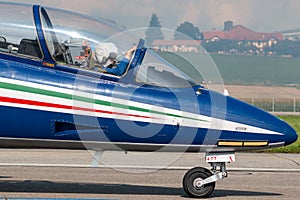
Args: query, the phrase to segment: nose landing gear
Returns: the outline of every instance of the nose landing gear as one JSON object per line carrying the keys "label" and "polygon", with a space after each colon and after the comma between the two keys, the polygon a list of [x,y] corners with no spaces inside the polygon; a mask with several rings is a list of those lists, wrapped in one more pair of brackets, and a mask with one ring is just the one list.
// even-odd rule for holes
{"label": "nose landing gear", "polygon": [[[215,188],[215,182],[226,177],[227,177],[226,163],[235,161],[235,157],[234,153],[216,153],[212,154],[206,154],[206,162],[210,163],[212,167],[212,171],[205,168],[200,167],[196,167],[188,171],[185,175],[183,179],[183,188],[184,190],[189,196],[194,197],[203,198],[207,197],[211,195]],[[219,168],[219,173],[218,170],[218,166]]]}

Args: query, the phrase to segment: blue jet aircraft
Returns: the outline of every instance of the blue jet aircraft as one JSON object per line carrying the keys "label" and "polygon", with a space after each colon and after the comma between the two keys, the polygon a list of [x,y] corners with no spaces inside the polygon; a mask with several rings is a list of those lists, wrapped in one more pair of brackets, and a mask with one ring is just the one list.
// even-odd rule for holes
{"label": "blue jet aircraft", "polygon": [[[36,5],[1,3],[0,8],[0,125],[0,148],[46,148],[69,149],[89,149],[97,151],[118,150],[129,151],[194,152],[206,152],[206,161],[212,165],[212,170],[199,167],[189,170],[183,178],[183,187],[186,193],[193,197],[208,197],[214,190],[216,181],[227,176],[226,163],[235,161],[235,152],[272,148],[291,144],[298,139],[297,133],[285,122],[270,114],[251,105],[201,86],[191,78],[145,47],[143,38],[139,41],[130,41],[132,37],[122,34],[124,30],[103,19],[96,20],[79,14]],[[133,42],[137,43],[132,51],[125,52],[133,46]]]}

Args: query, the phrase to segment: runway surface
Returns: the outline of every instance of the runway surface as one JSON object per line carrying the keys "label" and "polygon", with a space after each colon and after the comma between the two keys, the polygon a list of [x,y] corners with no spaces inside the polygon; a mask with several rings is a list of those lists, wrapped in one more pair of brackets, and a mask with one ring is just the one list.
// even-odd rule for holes
{"label": "runway surface", "polygon": [[[203,160],[203,154],[188,154],[178,155],[166,153],[153,154],[137,153],[105,152],[99,167],[95,168],[90,167],[93,155],[89,152],[84,151],[40,150],[20,150],[0,149],[0,159],[2,164],[0,168],[0,199],[5,197],[10,198],[80,198],[113,199],[188,199],[182,188],[181,181],[187,169],[197,166],[210,167]],[[300,154],[275,154],[237,153],[236,158],[237,162],[228,164],[229,177],[217,182],[216,189],[210,199],[299,199],[300,193]]]}

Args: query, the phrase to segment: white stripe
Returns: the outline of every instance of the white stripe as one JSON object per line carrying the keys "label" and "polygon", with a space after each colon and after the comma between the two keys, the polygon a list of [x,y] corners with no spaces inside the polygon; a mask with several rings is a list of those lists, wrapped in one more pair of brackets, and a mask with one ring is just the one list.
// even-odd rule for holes
{"label": "white stripe", "polygon": [[[96,167],[98,168],[102,168],[123,169],[144,169],[153,170],[157,169],[166,170],[164,169],[171,170],[188,170],[194,167],[195,166],[146,166],[126,165],[100,165]],[[44,164],[38,163],[0,163],[0,166],[21,166],[28,167],[26,166],[33,167],[55,167],[74,168],[94,168],[94,166],[81,164],[63,164],[43,163]],[[296,169],[278,168],[227,168],[228,171],[243,171],[264,172],[300,172],[300,169]]]}

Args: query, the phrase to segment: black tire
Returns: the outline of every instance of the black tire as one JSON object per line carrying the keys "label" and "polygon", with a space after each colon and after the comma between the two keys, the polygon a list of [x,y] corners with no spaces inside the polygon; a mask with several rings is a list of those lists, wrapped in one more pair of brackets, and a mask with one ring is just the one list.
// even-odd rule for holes
{"label": "black tire", "polygon": [[211,194],[214,190],[215,186],[215,182],[214,182],[207,184],[204,185],[200,187],[196,187],[198,186],[194,185],[194,181],[197,179],[201,179],[203,180],[213,175],[210,171],[204,168],[198,167],[197,167],[188,171],[185,175],[183,179],[183,188],[186,193],[191,197],[204,198],[210,196]]}

